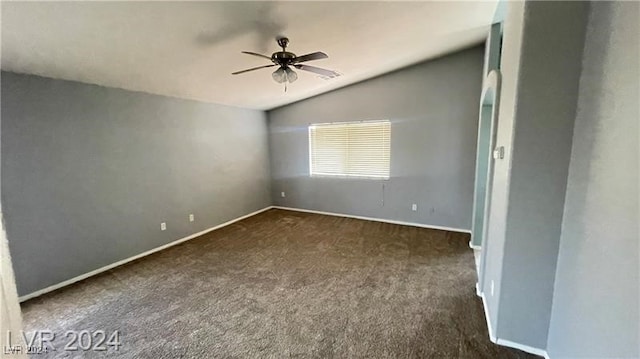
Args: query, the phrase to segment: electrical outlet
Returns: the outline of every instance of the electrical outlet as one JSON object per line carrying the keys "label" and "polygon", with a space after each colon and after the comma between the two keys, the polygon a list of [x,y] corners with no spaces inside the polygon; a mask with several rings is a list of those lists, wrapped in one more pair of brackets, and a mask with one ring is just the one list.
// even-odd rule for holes
{"label": "electrical outlet", "polygon": [[165,231],[167,227],[166,224],[166,222],[162,222],[160,226],[161,231]]}
{"label": "electrical outlet", "polygon": [[412,211],[417,211],[417,204],[412,204]]}
{"label": "electrical outlet", "polygon": [[281,193],[281,197],[283,198],[286,197],[285,193],[283,190]]}
{"label": "electrical outlet", "polygon": [[190,222],[194,222],[194,214],[189,214],[189,220]]}
{"label": "electrical outlet", "polygon": [[494,295],[494,282],[492,279],[491,284],[490,291],[492,298]]}

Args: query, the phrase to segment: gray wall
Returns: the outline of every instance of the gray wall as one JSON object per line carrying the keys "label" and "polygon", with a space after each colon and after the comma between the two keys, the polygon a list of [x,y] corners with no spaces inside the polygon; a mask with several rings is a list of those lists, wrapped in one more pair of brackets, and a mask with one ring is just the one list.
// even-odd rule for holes
{"label": "gray wall", "polygon": [[576,358],[595,357],[639,358],[639,338],[639,234],[638,230],[639,214],[638,204],[639,198],[639,152],[638,141],[640,110],[638,106],[640,70],[639,29],[640,4],[636,2],[595,2],[591,5],[580,85],[580,91],[571,158],[555,286],[548,350],[552,358]]}
{"label": "gray wall", "polygon": [[546,347],[561,226],[575,115],[588,6],[586,2],[527,2],[525,6],[525,24],[520,68],[513,142],[508,214],[504,252],[498,333],[499,338],[539,348]]}
{"label": "gray wall", "polygon": [[[510,149],[513,138],[513,130],[517,97],[518,75],[520,69],[522,40],[524,24],[524,2],[519,1],[505,3],[507,15],[504,22],[503,43],[500,64],[502,79],[496,139],[496,146],[505,146],[505,158],[494,162],[494,172],[490,182],[491,189],[487,200],[490,205],[487,215],[489,216],[482,250],[483,262],[481,268],[484,267],[479,279],[480,291],[484,294],[489,326],[495,336],[497,329],[497,322],[506,226],[511,156]],[[492,286],[495,290],[491,291]]]}
{"label": "gray wall", "polygon": [[[533,2],[507,4],[510,8],[505,29],[502,96],[497,145],[505,147],[505,159],[496,161],[490,216],[487,261],[483,291],[489,304],[491,319],[498,339],[514,342],[540,349],[546,348],[553,293],[553,289],[571,147],[588,5],[584,2]],[[491,295],[491,281],[495,281],[495,293]]]}
{"label": "gray wall", "polygon": [[[267,130],[265,113],[83,84],[2,72],[2,199],[11,251],[15,268],[19,294],[24,295],[170,242],[270,205]],[[167,221],[168,230],[161,232],[159,224]],[[188,222],[189,213],[195,213],[196,222]]]}
{"label": "gray wall", "polygon": [[[446,56],[274,110],[269,112],[272,183],[272,197],[276,205],[450,227],[467,230],[471,228],[477,126],[483,67],[483,47],[477,47]],[[308,136],[308,125],[313,123],[349,121],[386,118],[392,122],[391,135],[391,178],[387,181],[309,177]],[[411,211],[412,202],[418,204],[418,212]],[[282,191],[286,192],[286,198],[279,197]]]}

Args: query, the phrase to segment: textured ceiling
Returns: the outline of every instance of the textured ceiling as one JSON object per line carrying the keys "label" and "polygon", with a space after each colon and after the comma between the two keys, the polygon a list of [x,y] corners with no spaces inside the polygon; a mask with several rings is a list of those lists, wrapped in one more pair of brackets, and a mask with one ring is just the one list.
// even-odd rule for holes
{"label": "textured ceiling", "polygon": [[[481,42],[485,38],[497,3],[493,1],[467,2],[2,2],[2,70],[12,71],[165,95],[256,109],[270,109],[359,81]],[[270,63],[266,59],[239,53],[244,50],[270,54],[278,49],[274,38],[280,34],[290,38],[289,50],[299,55],[316,51],[325,51],[330,58],[307,63],[337,71],[343,76],[327,80],[299,70],[299,81],[289,85],[287,92],[271,78],[271,68],[233,76],[231,72]]]}

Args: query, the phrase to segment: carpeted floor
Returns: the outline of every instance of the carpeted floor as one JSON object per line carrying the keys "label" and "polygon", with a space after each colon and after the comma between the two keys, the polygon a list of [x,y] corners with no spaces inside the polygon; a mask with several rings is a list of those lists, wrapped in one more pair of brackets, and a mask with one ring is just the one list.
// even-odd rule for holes
{"label": "carpeted floor", "polygon": [[[271,210],[22,304],[26,330],[49,329],[57,335],[54,344],[58,351],[32,358],[63,357],[188,358],[284,358],[534,358],[529,354],[495,345],[489,341],[481,302],[474,292],[475,277],[473,252],[468,246],[468,235],[383,223],[278,210]],[[107,336],[119,330],[121,347],[116,351],[62,351],[72,337],[64,337],[67,330],[105,331]]]}

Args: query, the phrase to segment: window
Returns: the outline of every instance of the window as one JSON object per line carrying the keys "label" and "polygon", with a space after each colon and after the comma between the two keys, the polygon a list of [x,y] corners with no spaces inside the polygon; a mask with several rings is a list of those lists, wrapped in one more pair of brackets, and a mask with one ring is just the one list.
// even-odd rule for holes
{"label": "window", "polygon": [[370,121],[339,123],[315,124],[309,126],[310,176],[362,177],[369,178],[388,179],[390,171],[390,132],[391,126],[388,120],[381,121]]}

